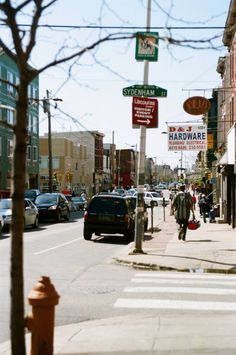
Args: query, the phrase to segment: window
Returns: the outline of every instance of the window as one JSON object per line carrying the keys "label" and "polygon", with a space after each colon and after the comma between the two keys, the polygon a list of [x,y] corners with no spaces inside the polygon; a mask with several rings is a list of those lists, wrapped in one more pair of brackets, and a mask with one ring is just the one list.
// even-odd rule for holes
{"label": "window", "polygon": [[12,110],[8,109],[7,110],[7,123],[11,125],[15,124],[14,123],[14,112]]}
{"label": "window", "polygon": [[12,94],[14,90],[14,89],[13,85],[10,84],[14,84],[14,78],[13,73],[8,71],[7,74],[7,80],[9,83],[7,85],[7,89],[8,93]]}
{"label": "window", "polygon": [[35,135],[36,134],[38,133],[38,124],[37,117],[35,116],[31,116],[32,131]]}
{"label": "window", "polygon": [[31,91],[32,86],[30,85],[28,85],[28,98],[32,98]]}
{"label": "window", "polygon": [[13,157],[13,139],[8,139],[7,142],[7,153],[8,157]]}
{"label": "window", "polygon": [[48,169],[48,156],[41,156],[39,159],[39,164],[41,169]]}
{"label": "window", "polygon": [[37,146],[33,146],[33,161],[37,161],[38,159],[38,151]]}
{"label": "window", "polygon": [[59,162],[60,162],[59,158],[55,157],[53,157],[52,160],[52,168],[55,169],[59,169]]}
{"label": "window", "polygon": [[35,99],[39,98],[38,97],[38,91],[37,87],[33,86],[32,89],[32,97]]}
{"label": "window", "polygon": [[27,151],[26,156],[27,156],[27,160],[31,160],[31,147],[29,144],[27,147]]}

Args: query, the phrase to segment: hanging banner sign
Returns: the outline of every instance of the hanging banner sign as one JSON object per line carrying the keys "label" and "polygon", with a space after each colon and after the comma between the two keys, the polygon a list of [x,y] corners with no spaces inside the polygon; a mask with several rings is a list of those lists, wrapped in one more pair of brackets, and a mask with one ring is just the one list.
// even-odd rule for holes
{"label": "hanging banner sign", "polygon": [[207,150],[207,125],[168,125],[168,151],[203,151]]}
{"label": "hanging banner sign", "polygon": [[136,36],[136,46],[135,59],[138,61],[148,60],[149,61],[157,61],[158,59],[158,46],[159,34],[156,32],[138,32]]}

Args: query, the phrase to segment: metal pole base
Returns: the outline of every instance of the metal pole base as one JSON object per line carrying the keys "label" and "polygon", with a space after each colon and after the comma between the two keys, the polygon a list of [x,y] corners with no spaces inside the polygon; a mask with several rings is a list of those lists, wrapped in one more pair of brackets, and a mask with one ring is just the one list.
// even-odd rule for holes
{"label": "metal pole base", "polygon": [[141,249],[138,249],[136,248],[131,252],[130,251],[129,255],[140,254],[148,254],[146,253]]}

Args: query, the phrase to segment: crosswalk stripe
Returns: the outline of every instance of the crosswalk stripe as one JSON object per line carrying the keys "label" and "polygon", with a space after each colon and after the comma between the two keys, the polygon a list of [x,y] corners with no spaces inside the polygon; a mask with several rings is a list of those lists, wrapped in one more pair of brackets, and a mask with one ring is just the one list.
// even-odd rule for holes
{"label": "crosswalk stripe", "polygon": [[130,299],[122,298],[118,298],[114,305],[115,308],[135,308],[154,309],[158,309],[193,310],[216,311],[236,311],[236,303],[222,302],[214,302],[192,301],[169,300],[161,299],[148,299],[128,298]]}
{"label": "crosswalk stripe", "polygon": [[236,276],[232,275],[224,274],[224,276],[219,274],[213,274],[215,275],[210,274],[190,273],[170,273],[164,272],[160,273],[156,272],[148,272],[146,273],[137,273],[136,272],[135,277],[148,278],[157,278],[170,279],[168,278],[174,279],[178,278],[179,279],[193,279],[197,278],[202,279],[223,280],[236,281]]}
{"label": "crosswalk stripe", "polygon": [[198,288],[178,287],[126,287],[124,290],[125,293],[177,293],[189,294],[220,295],[236,295],[236,289],[231,289],[225,288],[227,289],[211,288]]}
{"label": "crosswalk stripe", "polygon": [[148,284],[146,283],[159,284],[169,283],[174,284],[184,284],[189,285],[204,284],[208,285],[213,284],[231,286],[236,286],[236,282],[212,280],[204,280],[190,279],[192,280],[184,279],[174,280],[169,279],[165,280],[166,279],[148,278],[150,279],[144,278],[134,278],[130,280],[134,283],[141,283]]}

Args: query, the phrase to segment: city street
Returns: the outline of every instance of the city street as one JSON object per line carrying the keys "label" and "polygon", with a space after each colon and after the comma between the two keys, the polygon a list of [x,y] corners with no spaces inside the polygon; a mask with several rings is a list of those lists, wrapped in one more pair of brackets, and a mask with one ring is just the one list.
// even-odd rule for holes
{"label": "city street", "polygon": [[[56,325],[60,325],[113,316],[113,304],[133,274],[133,271],[110,263],[114,255],[126,245],[123,236],[101,237],[93,236],[93,242],[86,242],[83,237],[83,212],[73,212],[69,222],[55,223],[41,223],[37,230],[29,228],[25,229],[24,238],[25,311],[29,312],[30,308],[26,297],[40,276],[49,276],[60,296],[59,304],[56,309]],[[10,271],[10,234],[3,232],[0,241],[0,258],[1,262],[0,277],[0,297],[1,301],[0,314],[0,342],[9,339]],[[156,219],[163,220],[163,207],[155,207]],[[149,222],[151,226],[151,217]],[[121,311],[116,310],[119,314]]]}
{"label": "city street", "polygon": [[[152,349],[159,349],[178,348],[176,337],[182,339],[180,349],[186,342],[186,349],[190,346],[199,349],[212,349],[222,346],[228,349],[235,349],[236,344],[226,341],[234,337],[233,331],[236,318],[236,306],[235,302],[236,288],[236,276],[222,274],[162,272],[156,271],[137,270],[113,263],[113,256],[122,251],[127,246],[123,238],[118,236],[106,237],[93,237],[93,241],[84,241],[82,233],[83,221],[81,212],[73,215],[70,222],[40,224],[39,230],[25,230],[25,286],[26,314],[30,309],[27,303],[27,295],[34,284],[41,275],[50,276],[51,280],[60,296],[59,304],[56,308],[56,326],[64,326],[77,323],[82,325],[88,321],[94,322],[98,321],[109,322],[113,319],[113,325],[117,322],[140,322],[148,327],[152,327],[152,332],[156,332],[156,342]],[[9,234],[2,234],[0,253],[2,267],[0,275],[1,298],[0,343],[9,340]],[[163,219],[163,208],[159,206],[154,208],[154,226]],[[136,327],[130,324],[130,341],[132,341],[132,333]],[[187,342],[183,341],[187,334],[189,338]],[[95,339],[90,347],[96,347]],[[144,342],[138,346],[145,349]],[[169,214],[169,207],[164,213]],[[127,347],[127,342],[124,346],[124,352]]]}

